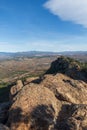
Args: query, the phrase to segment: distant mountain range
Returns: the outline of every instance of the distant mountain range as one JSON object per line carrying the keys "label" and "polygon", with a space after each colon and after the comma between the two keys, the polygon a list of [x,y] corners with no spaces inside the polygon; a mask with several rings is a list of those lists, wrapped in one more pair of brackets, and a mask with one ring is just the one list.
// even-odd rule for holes
{"label": "distant mountain range", "polygon": [[0,59],[3,59],[1,60],[5,59],[9,59],[21,57],[36,57],[49,56],[62,55],[66,56],[64,55],[68,56],[77,55],[83,55],[87,56],[87,51],[71,51],[57,52],[49,52],[35,51],[29,51],[27,52],[18,52],[14,53],[6,52],[0,52]]}

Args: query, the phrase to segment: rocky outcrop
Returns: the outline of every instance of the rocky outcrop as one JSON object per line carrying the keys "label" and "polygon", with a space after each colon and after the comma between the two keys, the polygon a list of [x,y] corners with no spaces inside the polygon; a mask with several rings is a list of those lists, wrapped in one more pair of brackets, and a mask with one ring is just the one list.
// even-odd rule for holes
{"label": "rocky outcrop", "polygon": [[29,77],[28,79],[27,77],[24,83],[26,85],[32,82],[33,83],[39,83],[40,81],[39,77]]}
{"label": "rocky outcrop", "polygon": [[60,74],[52,75],[45,75],[43,78],[42,82],[38,83],[30,83],[22,88],[20,92],[14,97],[14,101],[10,109],[9,114],[8,125],[10,126],[11,130],[22,130],[20,129],[27,130],[86,130],[87,126],[87,105],[81,105],[83,104],[87,104],[87,85],[84,81],[76,80],[73,79],[65,75],[58,73]]}
{"label": "rocky outcrop", "polygon": [[87,82],[87,70],[84,70],[83,72],[83,66],[80,62],[70,58],[61,56],[61,58],[60,56],[57,60],[53,61],[50,67],[47,71],[46,74],[54,74],[61,73],[65,74],[70,77],[74,79],[86,81],[84,82]]}
{"label": "rocky outcrop", "polygon": [[[17,95],[14,100],[14,102],[11,107],[10,109],[9,116],[8,124],[10,125],[11,130],[22,130],[20,129],[27,130],[35,130],[48,130],[51,125],[53,125],[61,108],[61,104],[56,98],[52,91],[51,92],[48,88],[44,87],[41,85],[29,84],[31,85],[24,86],[22,90]],[[58,107],[57,105],[58,103]]]}
{"label": "rocky outcrop", "polygon": [[55,74],[57,75],[52,76],[54,75],[46,75],[43,77],[43,81],[40,83],[42,84],[46,87],[49,88],[53,93],[54,91],[54,93],[57,98],[58,99],[62,101],[66,101],[70,103],[77,104],[87,104],[87,85],[84,81],[76,80],[73,79],[65,75],[61,74]]}
{"label": "rocky outcrop", "polygon": [[23,85],[22,81],[20,80],[18,80],[16,84],[17,85],[12,86],[10,90],[10,100],[12,100],[18,92],[22,89]]}
{"label": "rocky outcrop", "polygon": [[[58,117],[56,129],[59,130],[87,130],[87,105],[84,105],[80,104],[82,105],[78,105],[74,104],[76,105],[72,105],[68,106],[70,105],[66,106],[68,105],[63,106],[62,110],[61,108],[62,111],[60,113],[60,117]],[[64,116],[65,114],[66,112],[66,116]]]}
{"label": "rocky outcrop", "polygon": [[[87,84],[86,80],[87,80],[79,65],[75,61],[65,58],[65,59],[62,57],[57,59],[57,60],[53,62],[51,67],[48,71],[48,72],[52,72],[52,74],[45,74],[43,77],[39,78],[31,78],[26,80],[24,84],[23,85],[21,81],[18,81],[16,85],[12,87],[10,92],[12,104],[9,110],[9,114],[7,122],[5,124],[8,126],[10,130],[87,130]],[[0,125],[2,126],[2,130],[4,130],[5,126]]]}

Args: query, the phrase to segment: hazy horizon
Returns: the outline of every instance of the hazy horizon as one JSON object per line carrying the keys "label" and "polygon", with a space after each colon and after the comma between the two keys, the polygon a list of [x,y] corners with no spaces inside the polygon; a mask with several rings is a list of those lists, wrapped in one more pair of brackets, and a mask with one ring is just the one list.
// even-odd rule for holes
{"label": "hazy horizon", "polygon": [[84,2],[80,0],[79,1],[77,0],[73,2],[72,0],[66,0],[62,1],[58,0],[39,0],[37,3],[36,0],[8,0],[1,0],[0,3],[0,52],[16,52],[37,51],[57,52],[70,51],[87,51],[87,20],[86,16],[87,12],[87,1],[85,0],[84,1]]}
{"label": "hazy horizon", "polygon": [[32,52],[30,53],[34,52],[39,53],[39,52],[44,53],[66,53],[73,52],[71,53],[77,52],[78,53],[83,52],[87,52],[87,51],[80,50],[78,51],[74,50],[76,51],[42,51],[36,50],[38,51],[32,50],[30,51],[0,51],[0,53],[25,53]]}

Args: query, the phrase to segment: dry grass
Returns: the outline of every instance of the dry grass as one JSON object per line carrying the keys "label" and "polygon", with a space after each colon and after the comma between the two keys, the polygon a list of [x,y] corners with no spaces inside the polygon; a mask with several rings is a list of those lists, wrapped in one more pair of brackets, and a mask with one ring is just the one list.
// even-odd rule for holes
{"label": "dry grass", "polygon": [[34,58],[21,58],[20,60],[20,58],[16,60],[15,59],[11,60],[0,61],[0,79],[1,83],[3,80],[4,82],[13,81],[15,79],[21,78],[24,77],[30,77],[37,76],[45,72],[49,67],[51,62],[56,59],[56,55],[55,57],[50,57]]}

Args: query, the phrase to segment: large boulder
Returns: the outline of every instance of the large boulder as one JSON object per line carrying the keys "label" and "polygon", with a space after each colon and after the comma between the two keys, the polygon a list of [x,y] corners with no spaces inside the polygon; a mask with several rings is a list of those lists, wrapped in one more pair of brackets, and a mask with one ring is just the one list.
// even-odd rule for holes
{"label": "large boulder", "polygon": [[39,83],[40,81],[39,77],[28,77],[27,79],[26,77],[25,84],[26,85],[30,83]]}
{"label": "large boulder", "polygon": [[58,99],[62,101],[66,101],[70,103],[79,104],[87,104],[87,84],[83,81],[79,80],[75,80],[65,75],[61,74],[57,74],[55,75],[46,75],[44,76],[42,81],[41,84],[48,88],[52,91],[53,91],[55,95]]}
{"label": "large boulder", "polygon": [[16,85],[12,86],[10,90],[10,100],[12,100],[18,92],[22,89],[23,85],[22,81],[21,80],[17,80]]}
{"label": "large boulder", "polygon": [[86,82],[87,82],[87,70],[84,70],[83,72],[83,67],[81,66],[83,66],[81,62],[80,64],[80,62],[70,58],[61,56],[62,57],[60,57],[56,60],[52,62],[50,67],[47,71],[46,74],[54,74],[61,73],[65,74],[74,79],[83,80]]}
{"label": "large boulder", "polygon": [[61,104],[56,98],[53,92],[51,91],[47,88],[42,85],[30,84],[25,86],[24,86],[20,92],[15,96],[14,101],[14,102],[11,107],[9,113],[8,125],[10,126],[11,130],[48,130],[49,128],[54,126],[55,122],[56,119],[58,114],[61,109]]}
{"label": "large boulder", "polygon": [[[87,130],[87,105],[81,105],[83,104],[79,105],[73,104],[75,105],[71,105],[67,107],[67,105],[64,105],[66,106],[64,107],[69,109],[63,109],[65,108],[62,109],[61,110],[60,117],[58,117],[59,119],[58,118],[56,126],[57,130]],[[66,113],[66,116],[63,115],[65,115],[64,112]]]}
{"label": "large boulder", "polygon": [[85,74],[82,70],[80,64],[76,61],[69,58],[60,57],[55,61],[52,64],[50,68],[45,75],[39,78],[30,78],[25,81],[23,85],[21,81],[18,81],[16,85],[11,88],[11,92],[12,104],[10,109],[9,110],[9,116],[8,120],[6,124],[12,130],[87,130],[87,82],[87,78]]}

